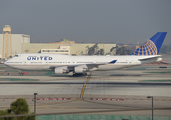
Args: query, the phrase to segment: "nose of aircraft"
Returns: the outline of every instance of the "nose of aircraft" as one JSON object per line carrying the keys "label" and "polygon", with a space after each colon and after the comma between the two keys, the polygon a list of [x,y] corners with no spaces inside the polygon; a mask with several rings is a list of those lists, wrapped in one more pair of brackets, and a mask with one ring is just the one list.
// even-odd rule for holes
{"label": "nose of aircraft", "polygon": [[7,62],[8,60],[3,63],[6,65],[7,65]]}
{"label": "nose of aircraft", "polygon": [[8,66],[9,64],[9,60],[7,60],[3,63]]}

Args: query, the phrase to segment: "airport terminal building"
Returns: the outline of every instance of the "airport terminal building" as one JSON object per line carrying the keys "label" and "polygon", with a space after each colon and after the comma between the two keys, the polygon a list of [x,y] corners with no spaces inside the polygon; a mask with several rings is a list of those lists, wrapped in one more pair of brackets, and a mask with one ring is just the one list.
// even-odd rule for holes
{"label": "airport terminal building", "polygon": [[75,41],[71,41],[64,39],[61,40],[63,41],[51,43],[30,43],[30,35],[22,34],[11,34],[11,28],[9,25],[5,25],[5,26],[3,29],[3,34],[0,34],[0,58],[5,59],[9,59],[7,58],[12,57],[17,54],[24,53],[53,53],[58,54],[77,55],[115,55],[116,53],[116,44],[109,44],[85,43],[76,43]]}
{"label": "airport terminal building", "polygon": [[[53,53],[60,54],[77,55],[88,55],[89,49],[89,48],[94,46],[96,44],[88,44],[86,43],[82,44],[84,43],[78,44],[80,43],[75,43],[69,44],[62,41],[62,45],[59,41],[59,43],[22,43],[22,53]],[[111,50],[111,49],[116,47],[116,44],[98,44],[96,48],[93,50],[95,50],[94,53],[100,52],[98,51],[101,49],[105,50],[104,51],[102,55],[115,55],[116,53],[116,49]]]}
{"label": "airport terminal building", "polygon": [[[11,34],[11,46],[12,50],[11,51],[13,57],[15,54],[22,53],[22,47],[23,43],[25,43],[29,44],[30,42],[30,35],[20,34]],[[7,46],[4,41],[4,43],[3,42],[4,38],[5,40],[5,36],[2,34],[0,34],[0,46],[1,44],[0,51],[0,58],[2,58],[3,47],[3,43],[4,45],[4,51],[6,51],[5,48]]]}
{"label": "airport terminal building", "polygon": [[[11,34],[12,50],[12,56],[16,55],[14,54],[25,53],[53,53],[60,54],[77,55],[88,55],[88,48],[92,47],[96,44],[90,43],[91,44],[83,43],[75,43],[74,41],[68,42],[70,41],[64,41],[53,43],[30,43],[30,35],[20,34]],[[114,55],[116,54],[116,50],[115,49],[111,50],[112,48],[116,47],[116,44],[99,44],[98,44],[96,49],[95,47],[95,53],[99,51],[97,50],[103,49],[104,51],[104,55]],[[3,34],[0,34],[0,46],[1,44],[0,51],[0,58],[2,58],[2,52],[3,38]]]}

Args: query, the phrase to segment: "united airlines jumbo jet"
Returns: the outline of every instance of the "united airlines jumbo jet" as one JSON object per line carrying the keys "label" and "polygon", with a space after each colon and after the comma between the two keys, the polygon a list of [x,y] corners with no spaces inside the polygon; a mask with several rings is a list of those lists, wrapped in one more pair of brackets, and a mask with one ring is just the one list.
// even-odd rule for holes
{"label": "united airlines jumbo jet", "polygon": [[102,71],[113,70],[130,67],[153,62],[160,61],[162,60],[161,55],[158,55],[159,51],[167,33],[168,32],[158,32],[141,46],[133,53],[131,55],[113,56],[72,56],[68,55],[52,54],[30,53],[32,54],[18,54],[16,55],[12,58],[6,61],[5,63],[7,66],[21,70],[49,70],[54,71],[55,74],[60,74],[72,72],[75,74],[81,74],[86,75],[86,72],[93,71]]}

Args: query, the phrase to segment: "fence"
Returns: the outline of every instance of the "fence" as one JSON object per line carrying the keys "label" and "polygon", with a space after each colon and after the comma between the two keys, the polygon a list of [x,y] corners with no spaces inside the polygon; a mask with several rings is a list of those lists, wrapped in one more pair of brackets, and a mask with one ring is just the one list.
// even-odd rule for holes
{"label": "fence", "polygon": [[[42,116],[44,115],[38,116],[37,115],[36,120],[151,120],[152,118],[151,116],[147,115],[87,115],[83,114],[85,115],[76,114],[72,114],[70,115],[46,115]],[[153,119],[156,120],[171,120],[171,116],[153,116]]]}

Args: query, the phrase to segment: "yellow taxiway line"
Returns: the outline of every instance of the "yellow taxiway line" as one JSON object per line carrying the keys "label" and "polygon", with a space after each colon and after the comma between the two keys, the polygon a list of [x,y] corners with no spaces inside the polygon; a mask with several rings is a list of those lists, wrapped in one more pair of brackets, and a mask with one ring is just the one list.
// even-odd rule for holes
{"label": "yellow taxiway line", "polygon": [[91,70],[90,74],[87,79],[85,83],[84,84],[83,88],[82,89],[81,95],[79,99],[82,100],[83,100],[83,97],[86,85],[89,80],[91,76],[92,71]]}

